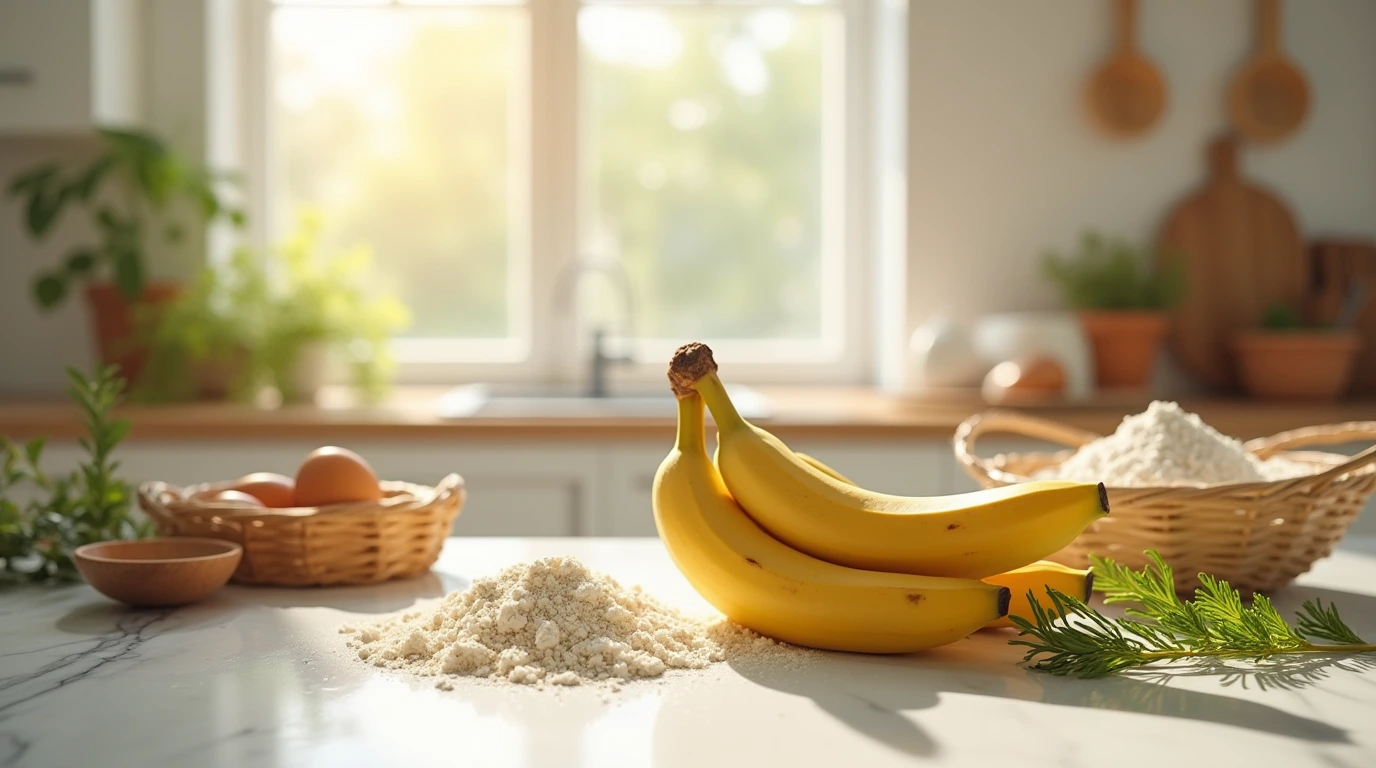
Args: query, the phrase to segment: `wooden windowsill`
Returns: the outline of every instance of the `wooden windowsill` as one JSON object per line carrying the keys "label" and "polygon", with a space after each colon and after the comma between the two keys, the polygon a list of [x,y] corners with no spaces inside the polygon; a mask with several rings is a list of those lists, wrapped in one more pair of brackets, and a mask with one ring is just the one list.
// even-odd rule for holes
{"label": "wooden windowsill", "polygon": [[[442,388],[400,388],[384,405],[356,406],[337,394],[328,392],[321,405],[297,405],[268,409],[224,403],[123,407],[120,414],[133,422],[131,440],[298,440],[319,442],[353,440],[603,440],[662,439],[674,429],[671,418],[490,418],[442,419],[432,407]],[[897,396],[861,388],[758,388],[775,403],[776,416],[760,424],[784,436],[813,439],[949,439],[960,421],[988,407],[973,392],[924,397]],[[1311,425],[1376,419],[1376,401],[1357,401],[1335,404],[1265,403],[1241,400],[1201,399],[1181,402],[1223,433],[1246,439]],[[76,413],[68,402],[50,401],[0,401],[0,434],[19,440],[42,435],[54,440],[73,439],[82,433]],[[1124,415],[1141,411],[1152,398],[1144,395],[1030,409],[1036,415],[1098,433],[1111,432]]]}

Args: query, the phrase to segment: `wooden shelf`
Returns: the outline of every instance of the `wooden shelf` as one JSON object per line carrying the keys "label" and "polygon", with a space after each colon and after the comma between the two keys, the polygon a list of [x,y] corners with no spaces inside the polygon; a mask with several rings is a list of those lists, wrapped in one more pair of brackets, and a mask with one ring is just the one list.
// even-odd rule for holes
{"label": "wooden shelf", "polygon": [[[673,424],[669,418],[490,418],[444,419],[435,415],[433,403],[443,389],[406,387],[381,406],[358,406],[337,395],[324,399],[322,405],[259,408],[238,404],[200,404],[123,407],[120,414],[133,422],[131,440],[203,441],[226,440],[304,440],[318,442],[353,440],[613,440],[662,439],[672,434]],[[776,406],[776,416],[760,423],[783,437],[870,440],[949,439],[962,419],[989,407],[973,393],[944,393],[927,397],[889,395],[865,388],[759,388]],[[1247,439],[1310,425],[1376,419],[1376,401],[1356,401],[1337,404],[1295,404],[1209,399],[1181,400],[1181,404],[1224,433]],[[72,439],[82,434],[76,412],[64,401],[0,401],[0,434],[19,441],[43,434],[53,440]],[[1099,433],[1110,433],[1125,415],[1142,411],[1151,400],[1148,395],[1113,396],[1082,403],[1041,405],[1028,409],[1036,415]]]}

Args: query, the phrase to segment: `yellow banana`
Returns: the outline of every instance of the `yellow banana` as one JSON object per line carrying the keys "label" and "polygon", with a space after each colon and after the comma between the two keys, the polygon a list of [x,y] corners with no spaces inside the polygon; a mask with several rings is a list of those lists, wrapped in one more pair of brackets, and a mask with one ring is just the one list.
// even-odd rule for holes
{"label": "yellow banana", "polygon": [[717,374],[710,350],[703,344],[688,344],[677,352],[669,372],[677,394],[696,390],[710,408],[718,428],[717,466],[731,494],[753,519],[783,543],[822,560],[868,570],[978,579],[1009,571],[1045,557],[1069,544],[1085,527],[1109,511],[1103,485],[1062,482],[1032,482],[971,493],[936,497],[904,497],[874,492],[839,481],[809,465],[775,437],[745,421],[734,408]]}
{"label": "yellow banana", "polygon": [[677,443],[657,471],[652,492],[657,529],[673,561],[696,590],[732,621],[779,640],[822,649],[875,653],[902,653],[926,649],[959,640],[1006,613],[1011,591],[978,581],[858,570],[821,561],[787,547],[760,529],[733,500],[705,451],[703,403],[694,392],[680,398]]}
{"label": "yellow banana", "polygon": [[795,455],[804,462],[810,465],[819,471],[835,479],[840,482],[850,485],[856,485],[853,481],[816,458],[808,454],[800,452],[795,452]]}
{"label": "yellow banana", "polygon": [[1016,616],[1032,621],[1031,605],[1027,597],[1029,590],[1033,593],[1038,604],[1049,610],[1053,607],[1046,591],[1048,586],[1062,593],[1087,601],[1092,590],[1093,576],[1092,571],[1076,569],[1051,561],[1038,561],[1027,566],[983,579],[987,583],[1008,587],[1013,595],[1008,615],[990,623],[988,627],[1015,627],[1009,617]]}
{"label": "yellow banana", "polygon": [[[1076,569],[1050,560],[1041,560],[1005,573],[983,578],[984,582],[1008,587],[1012,594],[1008,615],[986,624],[986,628],[1015,628],[1011,618],[1016,615],[1029,621],[1034,620],[1028,595],[1031,590],[1039,606],[1052,611],[1053,605],[1045,590],[1049,587],[1088,602],[1092,593],[1093,575],[1091,570]],[[812,456],[799,452],[795,452],[798,457],[823,472],[843,482],[855,484]]]}

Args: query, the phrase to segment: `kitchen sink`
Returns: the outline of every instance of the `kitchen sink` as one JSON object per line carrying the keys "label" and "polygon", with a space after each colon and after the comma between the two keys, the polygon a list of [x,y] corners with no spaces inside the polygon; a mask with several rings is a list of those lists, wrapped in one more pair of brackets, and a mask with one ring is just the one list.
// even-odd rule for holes
{"label": "kitchen sink", "polygon": [[[586,390],[578,387],[530,386],[478,383],[456,387],[444,394],[437,402],[438,413],[443,418],[596,418],[600,417],[673,418],[676,414],[676,401],[665,385],[654,388],[616,390],[604,397],[589,396]],[[748,387],[727,386],[727,390],[741,415],[748,419],[768,419],[774,408],[768,398]]]}

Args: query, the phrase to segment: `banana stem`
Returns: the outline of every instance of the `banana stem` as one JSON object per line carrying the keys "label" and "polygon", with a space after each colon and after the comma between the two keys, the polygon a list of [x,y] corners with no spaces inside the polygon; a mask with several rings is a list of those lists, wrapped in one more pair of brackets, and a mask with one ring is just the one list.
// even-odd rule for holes
{"label": "banana stem", "polygon": [[676,448],[681,454],[700,453],[706,455],[704,405],[702,398],[696,392],[677,397],[678,405],[678,420],[676,442]]}
{"label": "banana stem", "polygon": [[727,432],[745,427],[746,423],[734,406],[727,393],[724,386],[715,372],[709,372],[693,385],[711,410],[719,431]]}

